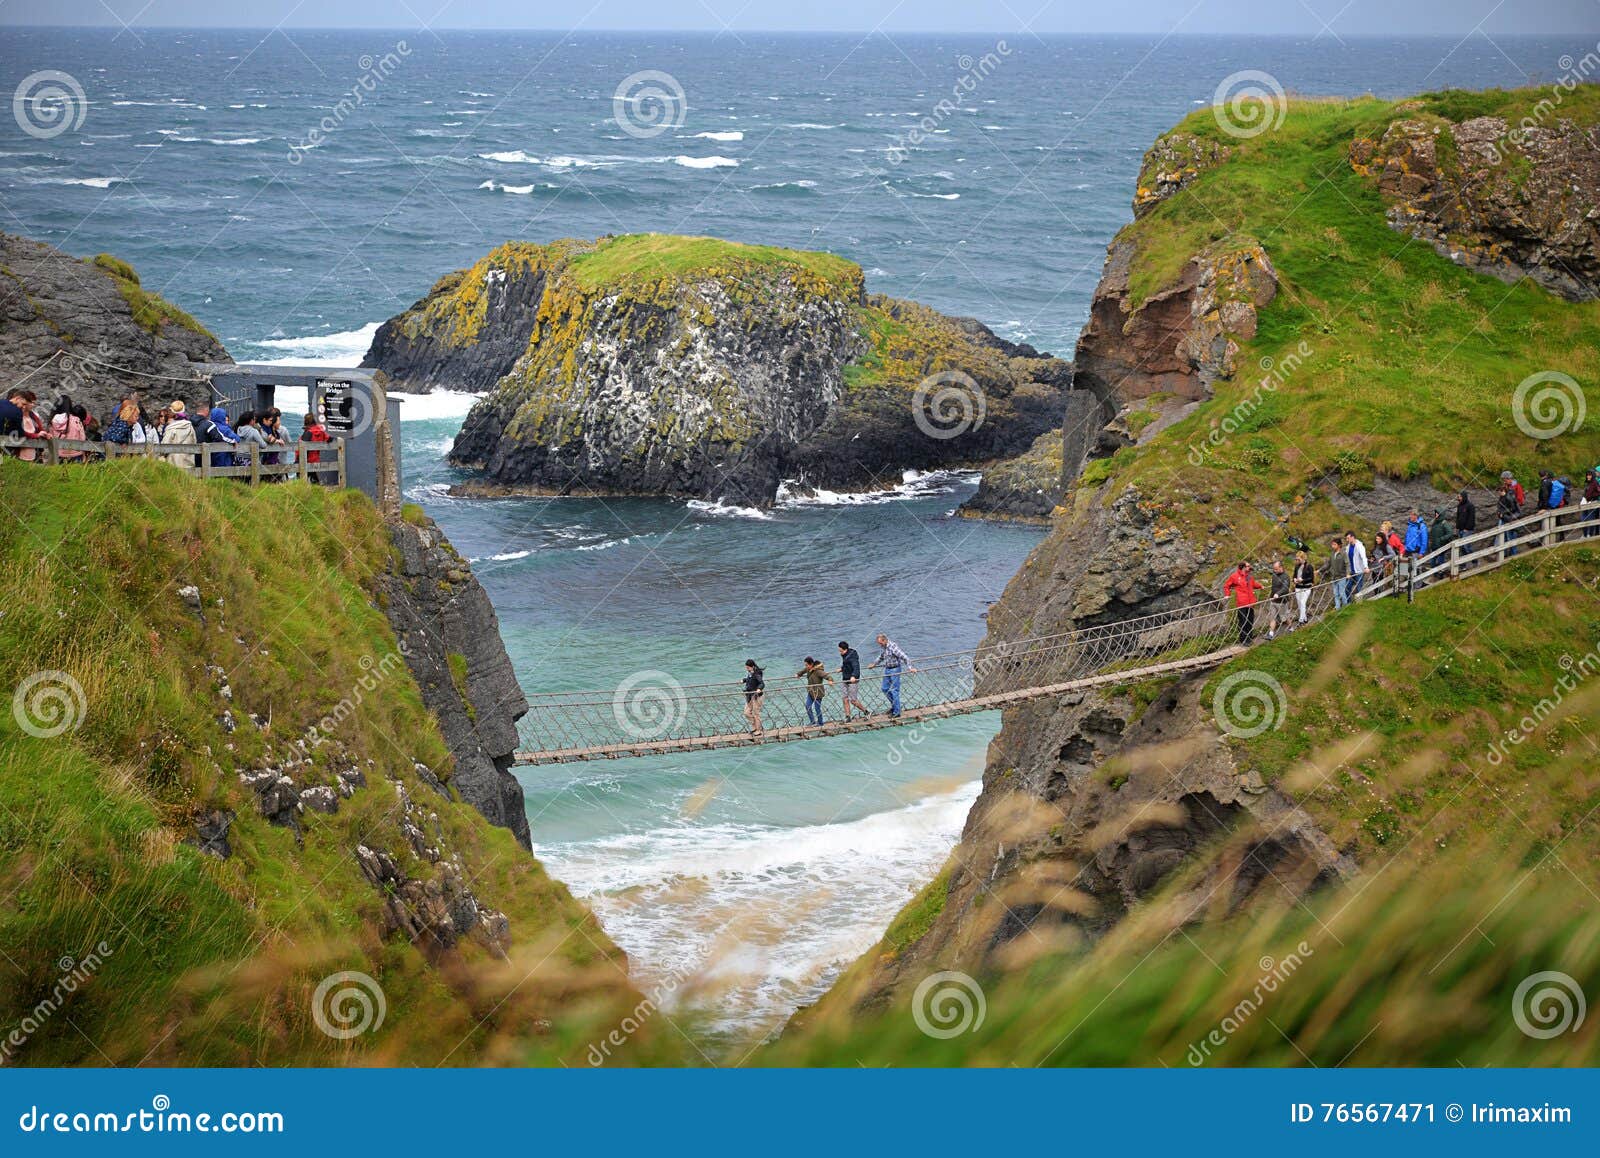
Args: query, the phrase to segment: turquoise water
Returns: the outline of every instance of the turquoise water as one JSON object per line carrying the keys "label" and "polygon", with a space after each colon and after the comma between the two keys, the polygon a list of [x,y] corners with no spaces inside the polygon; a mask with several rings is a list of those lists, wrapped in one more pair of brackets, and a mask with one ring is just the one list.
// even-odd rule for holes
{"label": "turquoise water", "polygon": [[[862,264],[870,288],[984,320],[1004,336],[1067,355],[1086,314],[1108,240],[1125,221],[1141,156],[1152,140],[1242,70],[1267,70],[1286,91],[1341,94],[1552,82],[1594,39],[1058,38],[964,36],[712,36],[384,32],[185,32],[139,28],[137,37],[95,30],[0,31],[0,92],[43,70],[67,71],[82,90],[81,123],[55,137],[34,137],[0,116],[0,225],[84,254],[112,250],[217,332],[237,358],[350,363],[362,356],[377,324],[501,241],[662,229],[833,250]],[[664,502],[457,501],[442,457],[470,400],[446,395],[409,402],[403,440],[408,496],[434,515],[484,580],[526,691],[613,687],[638,670],[662,670],[682,682],[736,678],[747,655],[779,674],[884,627],[913,655],[971,647],[983,634],[982,613],[1039,538],[1037,530],[950,518],[973,478],[921,478],[865,503],[836,496],[758,516]],[[934,873],[959,835],[996,718],[979,716],[908,729],[729,753],[523,770],[537,851],[596,910],[649,991],[693,975],[719,1029],[740,1034],[773,1026],[876,938],[894,911]],[[620,131],[612,98],[626,76],[644,70],[666,71],[684,91],[681,125],[647,138]],[[987,55],[1000,62],[904,153],[907,133]],[[339,101],[404,40],[396,66],[347,114]],[[308,132],[330,117],[338,122],[308,151]]]}

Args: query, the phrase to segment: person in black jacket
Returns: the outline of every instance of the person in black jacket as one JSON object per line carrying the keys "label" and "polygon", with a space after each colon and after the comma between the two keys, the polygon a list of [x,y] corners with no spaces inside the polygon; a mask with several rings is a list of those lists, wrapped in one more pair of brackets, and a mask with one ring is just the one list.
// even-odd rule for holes
{"label": "person in black jacket", "polygon": [[1458,535],[1467,535],[1476,531],[1476,509],[1467,491],[1463,490],[1459,493],[1454,525]]}
{"label": "person in black jacket", "polygon": [[[1498,525],[1503,526],[1520,518],[1520,505],[1512,488],[1512,484],[1502,481],[1497,497],[1497,513]],[[1501,536],[1501,544],[1508,547],[1507,556],[1517,555],[1517,550],[1511,543],[1515,538],[1515,532],[1503,532]]]}
{"label": "person in black jacket", "polygon": [[848,722],[851,718],[852,703],[859,710],[863,717],[870,715],[870,711],[859,697],[860,661],[859,653],[845,641],[840,641],[838,645],[841,661],[840,673],[843,697],[843,719]]}
{"label": "person in black jacket", "polygon": [[1594,537],[1600,533],[1600,526],[1595,525],[1600,518],[1600,508],[1595,507],[1600,501],[1600,476],[1594,468],[1585,472],[1585,482],[1581,501],[1581,505],[1591,508],[1580,517],[1585,525],[1583,537]]}
{"label": "person in black jacket", "polygon": [[745,664],[746,673],[743,682],[743,687],[745,698],[744,714],[752,733],[758,734],[762,732],[761,706],[764,695],[764,671],[751,659],[746,659]]}
{"label": "person in black jacket", "polygon": [[1307,608],[1309,596],[1316,582],[1315,569],[1309,558],[1307,549],[1301,549],[1296,552],[1292,577],[1298,624],[1305,624],[1307,620]]}

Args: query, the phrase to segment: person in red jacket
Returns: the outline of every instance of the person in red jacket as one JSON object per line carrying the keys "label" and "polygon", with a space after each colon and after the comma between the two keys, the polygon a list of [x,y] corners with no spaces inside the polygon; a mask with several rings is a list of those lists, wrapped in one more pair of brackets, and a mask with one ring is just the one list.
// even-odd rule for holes
{"label": "person in red jacket", "polygon": [[[304,415],[303,430],[300,438],[300,442],[325,443],[330,441],[329,434],[313,412]],[[312,482],[321,485],[337,485],[337,475],[333,472],[310,470],[309,474]],[[321,452],[308,449],[305,454],[305,461],[308,467],[321,462]]]}
{"label": "person in red jacket", "polygon": [[1253,577],[1251,563],[1243,560],[1225,582],[1223,588],[1225,596],[1231,595],[1234,601],[1239,643],[1245,646],[1249,646],[1254,629],[1256,593],[1264,589],[1264,585]]}

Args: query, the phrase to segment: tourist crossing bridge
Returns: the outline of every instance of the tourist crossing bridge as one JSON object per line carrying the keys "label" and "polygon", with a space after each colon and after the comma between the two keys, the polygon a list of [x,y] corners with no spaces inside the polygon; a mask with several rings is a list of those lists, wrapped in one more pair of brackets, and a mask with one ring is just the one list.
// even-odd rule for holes
{"label": "tourist crossing bridge", "polygon": [[[769,670],[762,708],[764,731],[752,734],[744,717],[745,696],[738,681],[684,686],[662,671],[641,671],[611,690],[549,693],[532,697],[523,732],[536,746],[515,753],[515,764],[533,765],[666,754],[815,739],[993,710],[1090,688],[1126,685],[1204,670],[1244,652],[1231,604],[1219,598],[1068,633],[1011,640],[991,639],[971,650],[914,658],[901,677],[902,713],[889,718],[877,671],[864,671],[860,693],[874,714],[843,722],[839,685],[825,685],[825,725],[806,723],[807,681]],[[1577,541],[1592,527],[1580,526],[1585,507],[1540,512],[1502,527],[1461,538],[1361,590],[1359,599],[1381,598],[1468,573],[1476,575],[1507,562],[1512,544],[1523,554]],[[1307,617],[1318,620],[1334,608],[1332,583],[1311,589]],[[1256,643],[1265,636],[1267,608],[1258,605]]]}

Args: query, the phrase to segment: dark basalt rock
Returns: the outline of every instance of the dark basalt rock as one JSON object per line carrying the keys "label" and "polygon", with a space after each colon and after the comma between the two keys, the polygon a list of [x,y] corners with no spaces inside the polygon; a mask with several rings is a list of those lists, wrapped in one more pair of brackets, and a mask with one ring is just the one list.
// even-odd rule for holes
{"label": "dark basalt rock", "polygon": [[[510,829],[524,847],[532,847],[522,788],[509,769],[518,741],[516,722],[529,709],[502,641],[494,608],[477,579],[430,519],[419,525],[407,521],[390,524],[397,557],[394,571],[383,578],[387,615],[402,645],[405,662],[422,689],[425,705],[437,718],[456,765],[449,781],[457,793],[493,823]],[[445,788],[429,768],[419,764],[415,770],[424,783],[442,794]],[[457,684],[450,658],[453,654],[465,671],[465,696]],[[449,580],[450,573],[464,574],[464,581]]]}
{"label": "dark basalt rock", "polygon": [[[157,322],[151,330],[138,322],[110,270],[28,238],[0,233],[0,393],[30,372],[26,385],[40,395],[41,411],[47,414],[57,395],[65,391],[103,421],[123,396],[133,389],[146,393],[159,405],[181,395],[193,404],[205,397],[201,384],[187,391],[181,382],[153,382],[139,373],[191,377],[191,362],[229,362],[228,352],[212,335],[172,320]],[[79,360],[84,356],[138,373],[129,374]],[[62,355],[36,373],[30,373],[57,353]]]}

